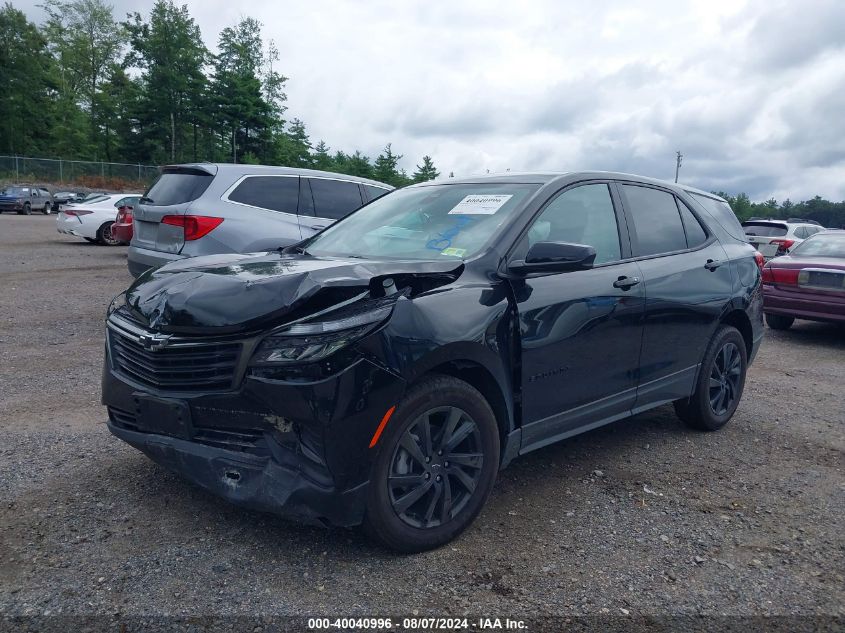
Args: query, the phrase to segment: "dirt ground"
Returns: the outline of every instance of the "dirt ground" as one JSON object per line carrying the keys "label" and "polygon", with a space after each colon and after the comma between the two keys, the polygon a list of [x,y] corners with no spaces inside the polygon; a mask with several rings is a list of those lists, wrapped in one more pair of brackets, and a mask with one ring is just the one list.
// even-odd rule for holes
{"label": "dirt ground", "polygon": [[304,527],[270,516],[238,509],[178,479],[108,433],[99,399],[105,309],[110,299],[130,284],[123,247],[101,247],[55,232],[55,216],[0,215],[0,616],[59,614],[152,615],[409,615],[572,616],[608,614],[622,617],[676,615],[845,615],[845,328],[800,321],[788,332],[768,331],[758,358],[750,370],[744,399],[733,421],[719,433],[705,434],[684,429],[667,407],[534,452],[501,473],[487,508],[464,536],[450,546],[422,555],[397,557],[374,546],[358,532]]}

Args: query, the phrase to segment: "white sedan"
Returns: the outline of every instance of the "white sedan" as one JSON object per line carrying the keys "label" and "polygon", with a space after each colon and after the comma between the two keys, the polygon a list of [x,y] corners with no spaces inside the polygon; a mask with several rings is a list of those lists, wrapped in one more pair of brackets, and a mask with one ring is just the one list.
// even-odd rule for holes
{"label": "white sedan", "polygon": [[112,236],[111,229],[120,206],[135,206],[142,194],[105,194],[79,203],[63,205],[57,217],[57,228],[58,232],[84,238],[88,241],[110,246],[121,244]]}

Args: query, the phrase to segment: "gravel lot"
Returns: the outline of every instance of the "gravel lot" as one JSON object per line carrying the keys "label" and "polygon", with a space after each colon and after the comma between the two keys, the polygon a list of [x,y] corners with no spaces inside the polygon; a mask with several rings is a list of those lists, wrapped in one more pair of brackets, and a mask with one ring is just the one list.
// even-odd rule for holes
{"label": "gravel lot", "polygon": [[802,321],[786,333],[769,331],[749,376],[744,399],[733,421],[719,433],[703,434],[683,429],[670,408],[662,408],[522,457],[500,475],[491,500],[473,527],[457,543],[424,555],[397,557],[376,548],[357,532],[303,527],[274,517],[238,509],[178,479],[108,433],[99,399],[104,312],[109,299],[130,284],[123,247],[107,248],[56,233],[53,216],[3,214],[0,225],[0,615],[53,614],[191,615],[310,614],[339,616],[388,614],[525,616],[755,614],[845,615],[845,329]]}

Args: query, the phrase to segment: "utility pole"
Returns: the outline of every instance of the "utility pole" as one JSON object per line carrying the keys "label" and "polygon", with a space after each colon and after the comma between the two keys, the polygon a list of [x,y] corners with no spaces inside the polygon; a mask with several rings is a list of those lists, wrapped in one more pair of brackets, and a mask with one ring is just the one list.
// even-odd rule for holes
{"label": "utility pole", "polygon": [[679,173],[680,166],[681,167],[683,156],[681,152],[677,150],[676,155],[676,162],[675,183],[679,182],[678,181]]}

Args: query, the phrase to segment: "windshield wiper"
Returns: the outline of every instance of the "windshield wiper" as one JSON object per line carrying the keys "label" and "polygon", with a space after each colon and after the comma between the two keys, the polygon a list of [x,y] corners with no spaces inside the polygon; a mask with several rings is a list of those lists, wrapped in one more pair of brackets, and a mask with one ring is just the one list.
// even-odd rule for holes
{"label": "windshield wiper", "polygon": [[277,248],[278,251],[284,254],[295,254],[310,255],[305,248],[296,244],[284,246]]}
{"label": "windshield wiper", "polygon": [[154,200],[148,197],[144,196],[143,195],[140,199],[139,197],[139,203],[145,203],[154,204]]}

